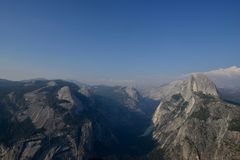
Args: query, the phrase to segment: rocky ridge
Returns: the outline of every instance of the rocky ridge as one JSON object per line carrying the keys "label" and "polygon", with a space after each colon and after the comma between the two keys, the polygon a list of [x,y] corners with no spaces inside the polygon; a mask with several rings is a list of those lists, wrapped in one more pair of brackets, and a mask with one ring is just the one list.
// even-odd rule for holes
{"label": "rocky ridge", "polygon": [[[123,157],[131,157],[141,154],[143,150],[133,147],[137,142],[146,139],[138,137],[146,127],[150,121],[145,115],[130,108],[134,105],[137,100],[135,89],[128,89],[128,93],[122,88],[119,95],[125,97],[121,103],[116,99],[112,98],[109,102],[109,96],[97,94],[92,87],[79,86],[65,81],[59,80],[47,81],[49,80],[35,80],[20,82],[4,81],[0,82],[0,129],[4,132],[0,132],[0,159],[6,160],[15,159],[42,159],[48,160],[55,159],[64,159],[69,158],[75,160],[87,160],[93,158],[109,159]],[[108,88],[111,93],[114,89]],[[129,103],[128,99],[134,102],[134,103]]]}
{"label": "rocky ridge", "polygon": [[240,140],[239,123],[240,107],[225,102],[220,99],[216,88],[213,82],[208,79],[207,76],[195,74],[191,76],[186,80],[177,82],[178,86],[176,90],[172,90],[170,94],[165,97],[157,108],[152,119],[153,125],[153,137],[159,143],[150,155],[151,159],[156,159],[158,153],[164,153],[165,159],[180,159],[184,160],[191,159],[205,160],[210,159],[240,159],[239,144]]}

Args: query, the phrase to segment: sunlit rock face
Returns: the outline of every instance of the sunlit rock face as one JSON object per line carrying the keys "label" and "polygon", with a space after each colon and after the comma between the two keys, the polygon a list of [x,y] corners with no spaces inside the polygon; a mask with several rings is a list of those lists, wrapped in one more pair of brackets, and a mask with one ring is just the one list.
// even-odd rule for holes
{"label": "sunlit rock face", "polygon": [[73,106],[75,103],[75,102],[73,98],[69,87],[67,86],[62,87],[58,92],[58,95],[57,96],[59,100],[64,100],[70,102]]}
{"label": "sunlit rock face", "polygon": [[192,90],[194,92],[202,92],[203,94],[215,96],[217,97],[218,96],[218,92],[216,87],[215,85],[206,75],[202,74],[193,74],[188,80],[188,85],[190,86],[190,90]]}
{"label": "sunlit rock face", "polygon": [[158,88],[154,88],[149,91],[146,96],[157,100],[164,99],[170,99],[172,95],[181,93],[182,97],[183,95],[185,99],[190,98],[192,94],[192,92],[202,92],[202,93],[214,96],[218,96],[218,92],[217,89],[215,85],[206,75],[202,74],[193,74],[190,76],[185,80],[180,80],[174,81],[166,85],[164,85]]}
{"label": "sunlit rock face", "polygon": [[81,86],[79,90],[80,93],[88,97],[91,97],[92,96],[92,92],[90,88],[85,86]]}
{"label": "sunlit rock face", "polygon": [[170,159],[184,159],[182,160],[193,159],[205,160],[210,159],[240,159],[240,153],[238,149],[240,140],[239,126],[232,126],[232,124],[239,123],[240,111],[240,107],[223,102],[218,96],[218,92],[213,82],[212,82],[204,75],[197,74],[190,76],[187,80],[180,82],[175,92],[172,90],[170,95],[166,96],[157,108],[152,118],[153,126],[153,137],[158,143],[156,149],[150,154],[152,158],[163,150],[165,158]]}

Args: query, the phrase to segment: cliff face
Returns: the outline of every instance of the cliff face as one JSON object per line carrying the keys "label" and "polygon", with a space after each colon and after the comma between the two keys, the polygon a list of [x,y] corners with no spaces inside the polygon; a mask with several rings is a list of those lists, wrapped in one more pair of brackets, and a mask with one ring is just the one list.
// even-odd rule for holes
{"label": "cliff face", "polygon": [[79,87],[72,83],[59,80],[50,81],[44,80],[22,82],[0,81],[0,159],[7,160],[18,159],[22,160],[29,159],[43,160],[64,159],[68,158],[73,160],[104,159],[128,160],[135,159],[152,160],[164,158],[169,159],[193,160],[198,159],[204,160],[211,159],[239,159],[240,153],[239,147],[240,141],[240,107],[232,104],[227,103],[221,99],[215,86],[205,75],[191,75],[187,80],[174,82],[169,85],[159,105],[152,116],[152,110],[155,106],[155,102],[141,96],[136,89],[129,87],[84,86]]}
{"label": "cliff face", "polygon": [[161,150],[163,150],[166,159],[184,159],[182,160],[193,159],[205,160],[210,159],[240,159],[240,154],[239,145],[240,139],[239,124],[240,107],[223,102],[219,97],[215,86],[205,75],[192,75],[186,80],[181,82],[180,89],[173,92],[165,99],[164,98],[156,110],[153,117],[153,137],[158,143],[158,145],[150,155],[156,155]]}
{"label": "cliff face", "polygon": [[73,84],[62,81],[51,82],[43,81],[31,83],[22,82],[17,84],[6,86],[1,91],[0,126],[1,130],[0,137],[0,156],[2,160],[19,159],[43,159],[47,160],[54,159],[63,159],[67,158],[76,159],[86,159],[99,154],[95,143],[98,142],[98,147],[101,147],[116,144],[116,140],[113,134],[108,128],[103,116],[101,116],[96,111],[92,102],[92,100],[78,92],[79,88]]}
{"label": "cliff face", "polygon": [[64,159],[69,158],[75,160],[87,160],[93,158],[108,158],[106,157],[117,158],[123,155],[129,155],[126,157],[142,153],[142,150],[135,147],[136,143],[145,138],[139,138],[145,128],[150,123],[150,119],[138,108],[138,104],[141,98],[137,91],[133,88],[121,87],[117,89],[113,87],[108,88],[109,92],[100,91],[96,93],[94,88],[90,87],[80,87],[68,82],[59,80],[51,81],[44,80],[40,81],[17,82],[5,81],[3,85],[0,85],[0,159],[6,160],[19,159],[43,159],[47,160],[56,159]]}
{"label": "cliff face", "polygon": [[172,95],[180,93],[186,98],[189,98],[192,94],[192,92],[196,92],[200,91],[205,94],[213,95],[214,96],[218,96],[218,92],[215,85],[212,81],[210,81],[206,75],[202,74],[193,74],[190,76],[185,80],[180,80],[174,81],[168,84],[161,86],[157,88],[153,88],[149,91],[145,93],[145,96],[149,97],[153,99],[159,100],[164,99],[170,99]]}

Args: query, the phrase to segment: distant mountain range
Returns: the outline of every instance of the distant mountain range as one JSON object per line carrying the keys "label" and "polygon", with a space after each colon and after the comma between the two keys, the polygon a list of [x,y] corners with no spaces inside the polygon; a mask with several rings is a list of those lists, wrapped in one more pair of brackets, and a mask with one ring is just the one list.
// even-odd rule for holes
{"label": "distant mountain range", "polygon": [[[224,76],[215,72],[209,72],[202,74],[193,74],[182,80],[178,80],[162,86],[154,88],[143,94],[133,87],[125,86],[120,86],[88,85],[72,81],[39,79],[23,81],[16,81],[0,80],[0,159],[7,160],[19,159],[50,160],[68,159],[77,160],[158,160],[164,159],[181,160],[197,160],[222,159],[233,160],[240,159],[240,107],[237,102],[239,99],[237,94],[231,95],[229,90],[216,86],[214,82],[210,80],[217,76]],[[235,66],[229,70],[238,70]],[[219,70],[218,73],[226,71]]]}
{"label": "distant mountain range", "polygon": [[146,127],[150,125],[151,121],[151,116],[158,102],[144,98],[140,95],[136,89],[128,87],[86,86],[79,86],[70,82],[59,80],[51,80],[42,80],[14,81],[0,80],[0,87],[0,159],[8,160],[17,159],[64,159],[68,158],[73,159],[93,159],[95,158],[110,159],[123,157],[140,156],[147,153],[151,148],[153,144],[150,137],[139,137],[144,131]]}
{"label": "distant mountain range", "polygon": [[[233,66],[228,68],[215,70],[199,73],[191,73],[194,74],[203,74],[205,75],[215,83],[218,89],[220,95],[223,99],[234,102],[239,103],[240,103],[240,96],[239,92],[240,90],[240,68],[236,67],[237,66]],[[141,90],[143,95],[159,100],[167,95],[169,95],[169,92],[173,92],[177,89],[178,89],[181,84],[181,80],[177,80],[166,84],[158,86],[145,88],[144,90]],[[192,74],[187,74],[180,78],[182,79],[186,79]]]}

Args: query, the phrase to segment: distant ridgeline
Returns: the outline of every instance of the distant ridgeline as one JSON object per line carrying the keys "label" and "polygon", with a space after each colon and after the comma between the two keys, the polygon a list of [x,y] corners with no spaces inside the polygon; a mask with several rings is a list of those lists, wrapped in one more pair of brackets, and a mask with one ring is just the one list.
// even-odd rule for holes
{"label": "distant ridgeline", "polygon": [[201,160],[216,159],[240,159],[240,106],[222,100],[221,95],[213,82],[209,80],[207,76],[200,74],[195,74],[184,80],[179,80],[163,86],[156,89],[147,96],[143,96],[135,88],[118,86],[111,87],[107,86],[90,86],[83,84],[77,85],[71,82],[60,80],[38,80],[22,81],[14,82],[0,79],[0,159],[6,160],[15,159],[37,159],[41,160],[64,159],[82,160],[97,159],[136,160],[134,159],[151,160],[167,159],[192,160],[197,159]]}

